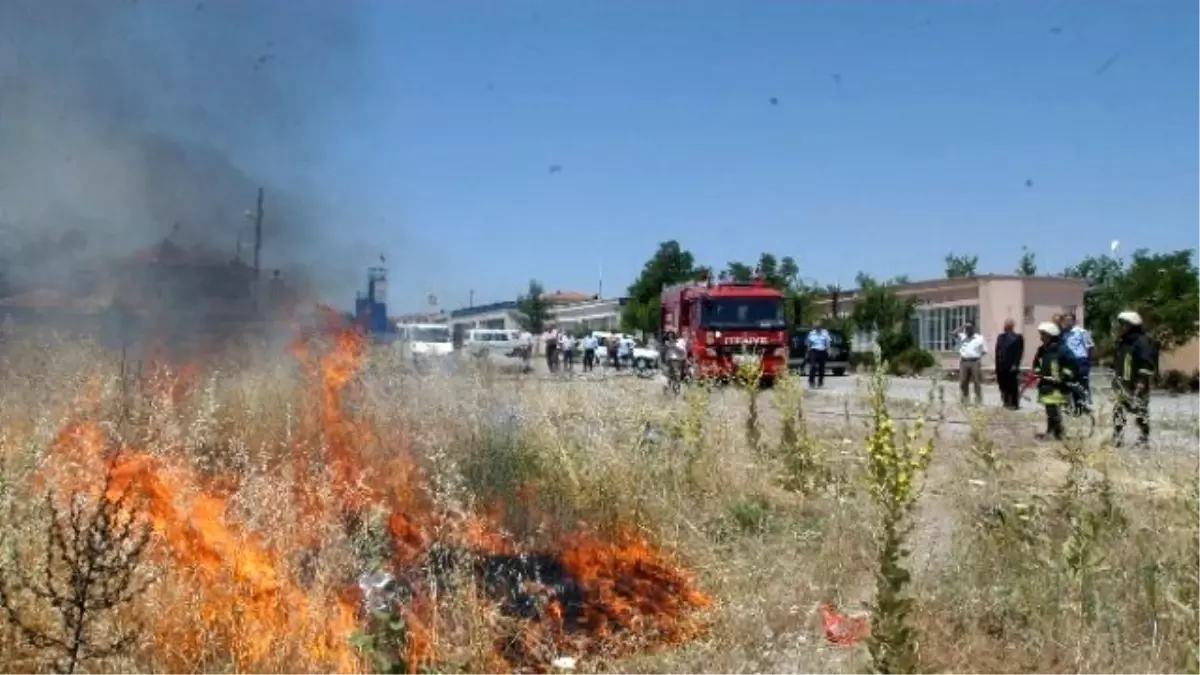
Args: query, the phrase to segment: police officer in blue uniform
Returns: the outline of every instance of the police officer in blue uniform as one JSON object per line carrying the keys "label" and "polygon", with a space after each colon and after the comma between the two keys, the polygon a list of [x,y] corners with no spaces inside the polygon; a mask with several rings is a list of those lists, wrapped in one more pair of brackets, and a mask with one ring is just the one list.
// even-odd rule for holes
{"label": "police officer in blue uniform", "polygon": [[831,339],[829,332],[824,328],[821,322],[817,321],[806,337],[808,378],[809,387],[824,387],[825,370]]}

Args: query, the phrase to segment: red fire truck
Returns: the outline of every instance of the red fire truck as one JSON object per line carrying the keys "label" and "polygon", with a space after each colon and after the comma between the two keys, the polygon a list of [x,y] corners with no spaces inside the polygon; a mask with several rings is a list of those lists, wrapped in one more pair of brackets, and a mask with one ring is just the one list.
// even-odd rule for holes
{"label": "red fire truck", "polygon": [[735,374],[743,363],[761,363],[761,377],[767,384],[786,370],[788,357],[783,293],[777,289],[768,286],[759,278],[749,283],[703,280],[664,287],[661,296],[661,329],[663,333],[672,332],[686,340],[688,357],[700,377],[725,379]]}

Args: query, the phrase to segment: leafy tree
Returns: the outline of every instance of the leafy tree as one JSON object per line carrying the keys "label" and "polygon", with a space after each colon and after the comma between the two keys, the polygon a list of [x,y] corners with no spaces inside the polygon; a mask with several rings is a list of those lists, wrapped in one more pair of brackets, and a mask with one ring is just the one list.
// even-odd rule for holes
{"label": "leafy tree", "polygon": [[862,332],[874,332],[884,359],[890,360],[915,345],[911,329],[911,319],[916,306],[915,299],[901,297],[896,294],[894,282],[879,282],[869,275],[860,272],[856,278],[859,288],[854,300],[851,318],[855,327]]}
{"label": "leafy tree", "polygon": [[1141,315],[1148,334],[1154,338],[1161,350],[1169,350],[1181,345],[1197,335],[1200,318],[1200,273],[1193,259],[1194,250],[1184,249],[1168,253],[1151,254],[1144,250],[1135,251],[1132,262],[1125,274],[1120,293],[1127,307],[1131,307]]}
{"label": "leafy tree", "polygon": [[1021,276],[1035,276],[1037,272],[1036,257],[1035,253],[1023,246],[1021,255],[1015,273]]}
{"label": "leafy tree", "polygon": [[736,261],[728,262],[721,276],[732,281],[744,283],[752,281],[757,273],[761,274],[766,285],[785,291],[785,317],[789,329],[802,322],[811,314],[815,299],[815,292],[802,286],[799,281],[799,266],[792,256],[777,258],[774,254],[763,252],[760,256],[756,266]]}
{"label": "leafy tree", "polygon": [[660,328],[661,293],[663,286],[698,278],[701,270],[696,267],[693,254],[680,246],[679,242],[671,240],[660,243],[653,257],[646,262],[640,275],[628,288],[629,299],[623,310],[621,320],[622,329],[628,332],[641,332],[655,335]]}
{"label": "leafy tree", "polygon": [[754,274],[754,268],[747,264],[734,261],[728,262],[725,269],[722,274],[723,277],[735,282],[746,283],[752,281]]}
{"label": "leafy tree", "polygon": [[534,334],[542,333],[551,319],[550,304],[544,293],[544,289],[541,283],[536,280],[530,280],[527,292],[519,297],[517,301],[517,320],[522,329]]}
{"label": "leafy tree", "polygon": [[815,314],[815,308],[819,291],[815,288],[806,287],[798,283],[785,291],[785,309],[786,319],[789,330],[799,326],[810,324]]}
{"label": "leafy tree", "polygon": [[957,255],[952,252],[945,256],[946,274],[946,278],[958,278],[976,276],[977,270],[978,256]]}
{"label": "leafy tree", "polygon": [[1101,353],[1110,353],[1113,342],[1113,328],[1118,313],[1131,308],[1141,313],[1149,334],[1158,342],[1161,349],[1170,349],[1185,343],[1197,334],[1197,323],[1200,319],[1200,279],[1192,250],[1186,249],[1164,254],[1151,254],[1145,250],[1138,250],[1133,255],[1131,264],[1127,266],[1118,259],[1108,256],[1090,256],[1064,271],[1064,275],[1084,279],[1090,283],[1084,301],[1085,326],[1091,330]]}
{"label": "leafy tree", "polygon": [[732,281],[745,283],[752,281],[757,273],[761,273],[765,283],[777,289],[784,290],[794,287],[798,283],[799,268],[795,259],[790,256],[784,256],[778,259],[774,254],[763,252],[760,256],[756,266],[736,261],[728,262],[723,274]]}
{"label": "leafy tree", "polygon": [[1106,255],[1086,257],[1076,265],[1069,267],[1063,272],[1064,276],[1086,279],[1089,285],[1084,298],[1084,315],[1085,327],[1092,331],[1099,351],[1103,353],[1111,350],[1112,329],[1117,315],[1122,309],[1123,302],[1122,289],[1124,282],[1125,268],[1120,260]]}
{"label": "leafy tree", "polygon": [[781,290],[785,290],[794,286],[798,282],[799,269],[798,264],[790,255],[777,259],[773,254],[763,252],[760,257],[757,269],[762,275],[766,284]]}

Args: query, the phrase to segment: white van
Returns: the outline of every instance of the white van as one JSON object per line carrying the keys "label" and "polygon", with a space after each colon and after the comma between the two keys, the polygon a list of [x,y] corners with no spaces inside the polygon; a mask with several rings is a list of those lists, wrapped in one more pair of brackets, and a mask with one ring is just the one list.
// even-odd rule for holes
{"label": "white van", "polygon": [[463,349],[469,355],[482,358],[520,358],[523,354],[523,349],[526,345],[521,339],[521,335],[519,331],[507,329],[471,329],[466,332],[463,343]]}
{"label": "white van", "polygon": [[436,358],[447,357],[453,353],[452,333],[449,326],[442,324],[401,324],[397,326],[396,344],[405,358]]}

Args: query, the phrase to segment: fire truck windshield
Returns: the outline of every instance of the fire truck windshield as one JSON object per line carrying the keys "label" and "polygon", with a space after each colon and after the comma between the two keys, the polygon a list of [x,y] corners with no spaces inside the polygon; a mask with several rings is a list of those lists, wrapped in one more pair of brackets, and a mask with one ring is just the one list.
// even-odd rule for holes
{"label": "fire truck windshield", "polygon": [[721,297],[706,299],[702,306],[700,321],[702,327],[721,329],[781,329],[785,327],[784,309],[781,299],[757,297],[747,298]]}

